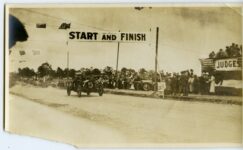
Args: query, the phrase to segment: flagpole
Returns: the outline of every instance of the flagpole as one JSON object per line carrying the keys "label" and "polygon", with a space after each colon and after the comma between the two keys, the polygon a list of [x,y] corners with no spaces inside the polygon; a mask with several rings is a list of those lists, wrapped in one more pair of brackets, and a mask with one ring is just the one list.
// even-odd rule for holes
{"label": "flagpole", "polygon": [[[67,49],[67,79],[69,79],[69,54],[68,41],[68,36],[66,41]],[[67,24],[68,23],[62,23],[59,28],[59,29],[63,29],[66,30],[66,34],[68,34],[68,29],[70,29],[71,23]]]}
{"label": "flagpole", "polygon": [[67,52],[67,67],[69,71],[69,49]]}

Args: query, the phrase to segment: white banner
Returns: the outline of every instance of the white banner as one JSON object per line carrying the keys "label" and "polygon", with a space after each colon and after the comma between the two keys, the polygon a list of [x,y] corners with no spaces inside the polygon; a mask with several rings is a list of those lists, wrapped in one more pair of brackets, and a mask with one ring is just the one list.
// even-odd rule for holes
{"label": "white banner", "polygon": [[239,61],[238,58],[230,58],[228,59],[224,59],[216,60],[215,63],[215,69],[218,71],[234,71],[241,70],[241,66]]}
{"label": "white banner", "polygon": [[94,41],[101,42],[149,42],[150,40],[150,32],[142,33],[120,32],[113,32],[115,33],[107,32],[93,32],[75,31],[70,31],[68,37],[69,35],[69,40],[79,42],[96,42]]}

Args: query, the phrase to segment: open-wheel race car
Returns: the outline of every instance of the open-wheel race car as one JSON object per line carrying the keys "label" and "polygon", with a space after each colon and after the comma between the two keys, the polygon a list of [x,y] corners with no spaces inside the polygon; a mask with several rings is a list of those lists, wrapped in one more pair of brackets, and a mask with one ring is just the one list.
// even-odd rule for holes
{"label": "open-wheel race car", "polygon": [[104,92],[103,84],[101,78],[97,76],[91,76],[87,78],[81,77],[82,76],[78,76],[73,79],[74,80],[68,81],[67,86],[67,93],[69,97],[71,95],[71,91],[77,92],[77,93],[80,98],[83,92],[87,94],[88,95],[90,95],[91,92],[95,92],[99,94],[99,96],[102,96]]}

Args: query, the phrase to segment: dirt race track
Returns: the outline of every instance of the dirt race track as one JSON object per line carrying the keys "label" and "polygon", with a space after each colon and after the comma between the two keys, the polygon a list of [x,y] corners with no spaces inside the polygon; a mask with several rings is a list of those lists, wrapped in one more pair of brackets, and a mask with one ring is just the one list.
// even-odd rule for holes
{"label": "dirt race track", "polygon": [[157,99],[107,94],[105,94],[100,98],[97,93],[93,93],[89,96],[84,95],[80,99],[75,92],[69,97],[64,90],[49,87],[47,88],[42,88],[25,85],[27,86],[16,85],[10,89],[10,98],[6,100],[9,104],[9,123],[6,129],[17,134],[22,134],[49,139],[71,144],[79,147],[84,146],[146,146],[176,143],[202,144],[241,143],[242,123],[241,117],[242,111],[240,105],[221,104],[183,101]]}

